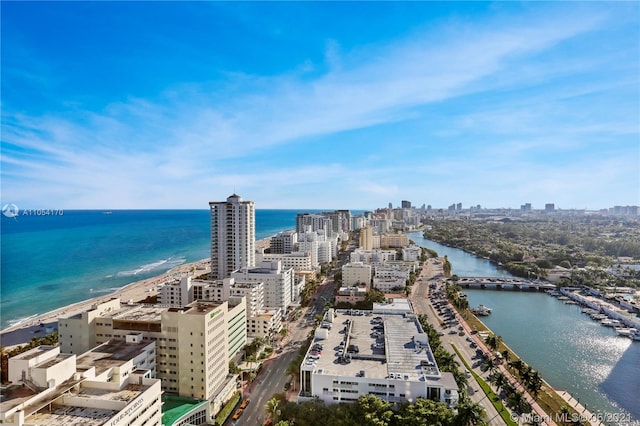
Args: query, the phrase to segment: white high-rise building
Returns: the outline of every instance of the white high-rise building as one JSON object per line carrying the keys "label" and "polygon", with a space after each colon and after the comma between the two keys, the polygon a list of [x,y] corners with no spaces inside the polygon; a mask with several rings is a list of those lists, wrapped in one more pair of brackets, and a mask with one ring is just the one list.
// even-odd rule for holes
{"label": "white high-rise building", "polygon": [[280,308],[285,313],[294,299],[294,272],[293,268],[284,269],[280,261],[270,262],[263,261],[259,267],[251,268],[245,268],[233,272],[232,277],[238,283],[251,283],[264,282],[264,305],[269,308]]}
{"label": "white high-rise building", "polygon": [[233,194],[223,202],[210,202],[211,232],[211,278],[216,279],[223,279],[229,277],[231,272],[243,268],[250,268],[255,266],[255,207],[253,201],[243,201],[239,195]]}

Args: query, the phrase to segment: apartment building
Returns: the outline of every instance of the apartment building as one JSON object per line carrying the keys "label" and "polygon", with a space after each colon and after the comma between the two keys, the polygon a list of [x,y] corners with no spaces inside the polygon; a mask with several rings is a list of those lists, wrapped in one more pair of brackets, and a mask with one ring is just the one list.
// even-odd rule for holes
{"label": "apartment building", "polygon": [[286,269],[293,268],[295,272],[309,272],[313,271],[311,252],[297,251],[285,254],[263,253],[256,253],[256,264],[261,264],[261,262],[273,262],[280,261],[282,265],[282,268]]}
{"label": "apartment building", "polygon": [[390,233],[380,235],[380,247],[387,248],[401,248],[409,245],[409,238],[405,233],[399,232],[398,233],[388,234]]}
{"label": "apartment building", "polygon": [[342,267],[342,278],[343,286],[348,287],[358,286],[358,284],[364,284],[368,289],[371,284],[372,269],[371,265],[360,262],[350,262]]}
{"label": "apartment building", "polygon": [[263,261],[259,267],[241,269],[233,272],[232,277],[236,282],[249,283],[256,283],[260,282],[264,283],[264,305],[271,308],[279,308],[286,312],[294,297],[294,291],[293,287],[294,277],[294,272],[293,268],[284,269],[280,261],[270,262]]}
{"label": "apartment building", "polygon": [[211,279],[223,279],[229,277],[232,271],[242,268],[252,268],[255,264],[255,207],[253,201],[244,201],[238,194],[233,194],[223,202],[210,202],[211,256]]}
{"label": "apartment building", "polygon": [[297,232],[294,230],[286,230],[288,231],[283,231],[272,237],[270,241],[270,252],[273,254],[288,254],[294,251],[297,244],[298,236]]}

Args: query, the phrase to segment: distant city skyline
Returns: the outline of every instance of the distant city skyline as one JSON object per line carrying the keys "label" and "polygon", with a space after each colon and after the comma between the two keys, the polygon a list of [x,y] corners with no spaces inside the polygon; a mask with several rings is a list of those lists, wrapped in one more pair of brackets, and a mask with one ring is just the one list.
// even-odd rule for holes
{"label": "distant city skyline", "polygon": [[256,2],[4,2],[2,6],[2,112],[1,153],[2,205],[13,203],[20,208],[79,209],[206,209],[209,202],[236,193],[255,202],[256,209],[373,209],[407,200],[416,208],[424,204],[446,209],[450,204],[515,209],[528,202],[537,210],[552,202],[556,209],[597,209],[640,204],[640,4],[636,2]]}

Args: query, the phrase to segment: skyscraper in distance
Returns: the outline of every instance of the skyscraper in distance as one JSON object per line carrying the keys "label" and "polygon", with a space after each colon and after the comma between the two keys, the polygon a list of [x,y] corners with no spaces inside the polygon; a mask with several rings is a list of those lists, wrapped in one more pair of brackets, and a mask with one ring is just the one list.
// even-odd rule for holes
{"label": "skyscraper in distance", "polygon": [[211,244],[211,279],[227,279],[232,272],[241,268],[250,268],[255,266],[255,207],[253,201],[243,201],[241,197],[234,193],[223,202],[210,202]]}

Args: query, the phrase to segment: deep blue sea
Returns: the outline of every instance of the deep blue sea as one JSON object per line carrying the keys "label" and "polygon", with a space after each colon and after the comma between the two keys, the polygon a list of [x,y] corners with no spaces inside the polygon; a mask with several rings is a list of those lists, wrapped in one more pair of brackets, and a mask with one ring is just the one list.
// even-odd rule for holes
{"label": "deep blue sea", "polygon": [[[202,210],[113,210],[110,215],[102,211],[64,211],[62,215],[24,216],[10,218],[0,215],[1,221],[0,319],[2,329],[22,319],[107,293],[133,282],[160,274],[178,265],[210,257],[210,233],[209,210]],[[283,230],[295,228],[296,215],[300,212],[315,212],[308,210],[266,210],[256,209],[256,239],[262,239]]]}

